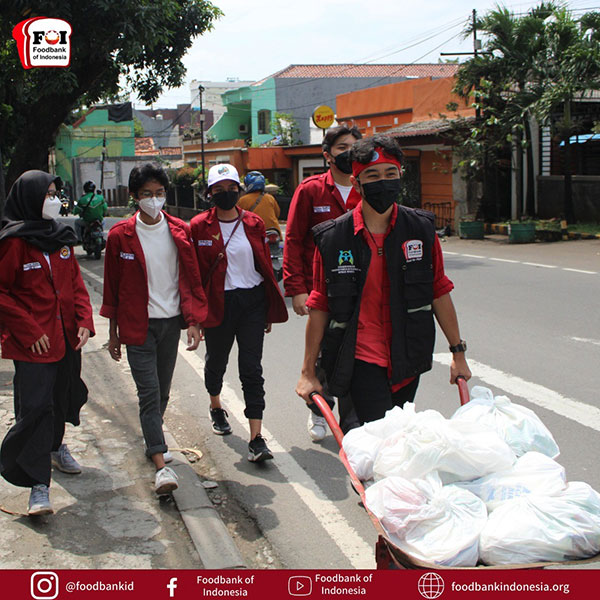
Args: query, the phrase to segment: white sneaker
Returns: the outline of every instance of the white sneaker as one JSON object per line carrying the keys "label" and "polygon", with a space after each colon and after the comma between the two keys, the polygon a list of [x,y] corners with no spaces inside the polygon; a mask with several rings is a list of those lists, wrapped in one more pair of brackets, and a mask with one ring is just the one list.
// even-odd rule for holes
{"label": "white sneaker", "polygon": [[164,462],[168,464],[169,463],[173,461],[173,457],[169,450],[167,450],[163,455]]}
{"label": "white sneaker", "polygon": [[155,490],[156,494],[161,495],[167,494],[178,488],[177,477],[176,473],[170,467],[164,467],[157,471],[155,477]]}
{"label": "white sneaker", "polygon": [[313,441],[320,441],[324,439],[327,433],[327,424],[325,418],[321,416],[316,415],[311,411],[309,414],[307,425],[307,428],[311,437]]}

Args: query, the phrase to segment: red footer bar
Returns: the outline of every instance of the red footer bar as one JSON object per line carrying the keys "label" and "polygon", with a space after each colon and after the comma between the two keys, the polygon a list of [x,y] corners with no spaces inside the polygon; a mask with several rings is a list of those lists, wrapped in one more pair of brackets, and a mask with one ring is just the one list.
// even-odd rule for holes
{"label": "red footer bar", "polygon": [[117,598],[132,600],[192,599],[197,600],[216,599],[283,600],[298,598],[321,599],[417,600],[501,598],[505,600],[515,598],[570,598],[587,600],[599,597],[600,570],[486,570],[429,572],[420,570],[401,571],[301,570],[239,570],[217,571],[195,570],[140,570],[130,571],[108,570],[0,570],[1,597],[9,600],[31,599],[35,600]]}

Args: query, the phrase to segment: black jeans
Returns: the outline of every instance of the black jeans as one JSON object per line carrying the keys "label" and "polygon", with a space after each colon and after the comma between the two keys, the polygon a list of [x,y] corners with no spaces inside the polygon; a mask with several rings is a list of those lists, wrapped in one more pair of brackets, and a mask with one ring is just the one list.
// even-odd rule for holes
{"label": "black jeans", "polygon": [[67,343],[65,357],[59,361],[50,363],[39,363],[14,360],[15,374],[13,379],[14,393],[15,423],[7,433],[2,443],[0,454],[0,469],[3,477],[12,484],[23,487],[31,487],[39,483],[50,485],[51,475],[51,451],[55,451],[61,445],[65,431],[66,416],[60,394],[65,393],[64,385],[58,385],[69,377],[65,369],[69,359],[69,354],[74,352]]}
{"label": "black jeans", "polygon": [[219,326],[205,329],[206,356],[204,373],[206,389],[211,396],[220,395],[231,349],[235,338],[238,345],[238,368],[246,407],[244,413],[247,419],[262,419],[265,404],[264,380],[262,374],[262,359],[264,336],[264,331],[266,324],[266,304],[264,284],[248,289],[237,289],[225,292],[224,318]]}
{"label": "black jeans", "polygon": [[402,407],[407,402],[413,402],[419,383],[419,376],[412,382],[393,393],[390,386],[387,368],[356,359],[354,363],[354,368],[351,386],[350,395],[358,417],[361,423],[373,421],[384,417],[386,411],[396,406]]}
{"label": "black jeans", "polygon": [[146,455],[150,457],[155,454],[166,452],[168,448],[165,442],[162,426],[164,414],[168,403],[172,378],[175,367],[181,331],[181,316],[171,318],[157,319],[149,319],[148,333],[145,343],[139,346],[127,345],[127,357],[137,389],[139,404],[139,416],[146,447]]}

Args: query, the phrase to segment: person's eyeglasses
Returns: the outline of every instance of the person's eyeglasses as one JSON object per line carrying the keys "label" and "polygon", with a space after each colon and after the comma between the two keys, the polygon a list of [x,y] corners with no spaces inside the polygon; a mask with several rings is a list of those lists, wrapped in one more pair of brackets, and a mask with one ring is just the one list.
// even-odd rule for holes
{"label": "person's eyeglasses", "polygon": [[155,197],[160,198],[165,198],[166,196],[166,192],[163,188],[163,190],[159,190],[155,192],[147,191],[141,192],[140,194],[140,198],[148,199],[151,198]]}
{"label": "person's eyeglasses", "polygon": [[57,195],[57,191],[48,191],[46,194],[46,198],[55,198]]}

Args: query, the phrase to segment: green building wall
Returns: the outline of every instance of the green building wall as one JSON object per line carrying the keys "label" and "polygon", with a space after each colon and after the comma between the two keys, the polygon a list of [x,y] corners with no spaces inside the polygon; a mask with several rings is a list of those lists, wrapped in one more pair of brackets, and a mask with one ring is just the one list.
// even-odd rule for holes
{"label": "green building wall", "polygon": [[[275,79],[269,78],[259,85],[246,86],[238,89],[229,91],[222,94],[223,103],[227,110],[221,117],[206,133],[215,141],[221,141],[235,139],[243,139],[251,136],[253,145],[265,143],[274,137],[270,132],[264,134],[258,134],[258,112],[267,109],[270,113],[270,120],[273,120],[276,109]],[[240,128],[244,124],[248,130],[247,134],[240,133]]]}
{"label": "green building wall", "polygon": [[56,173],[65,182],[73,182],[72,160],[79,157],[92,158],[96,157],[100,160],[102,156],[103,138],[106,133],[106,157],[129,156],[135,156],[134,128],[133,120],[116,123],[108,120],[108,110],[99,108],[91,111],[77,127],[62,125],[57,136],[55,143]]}

